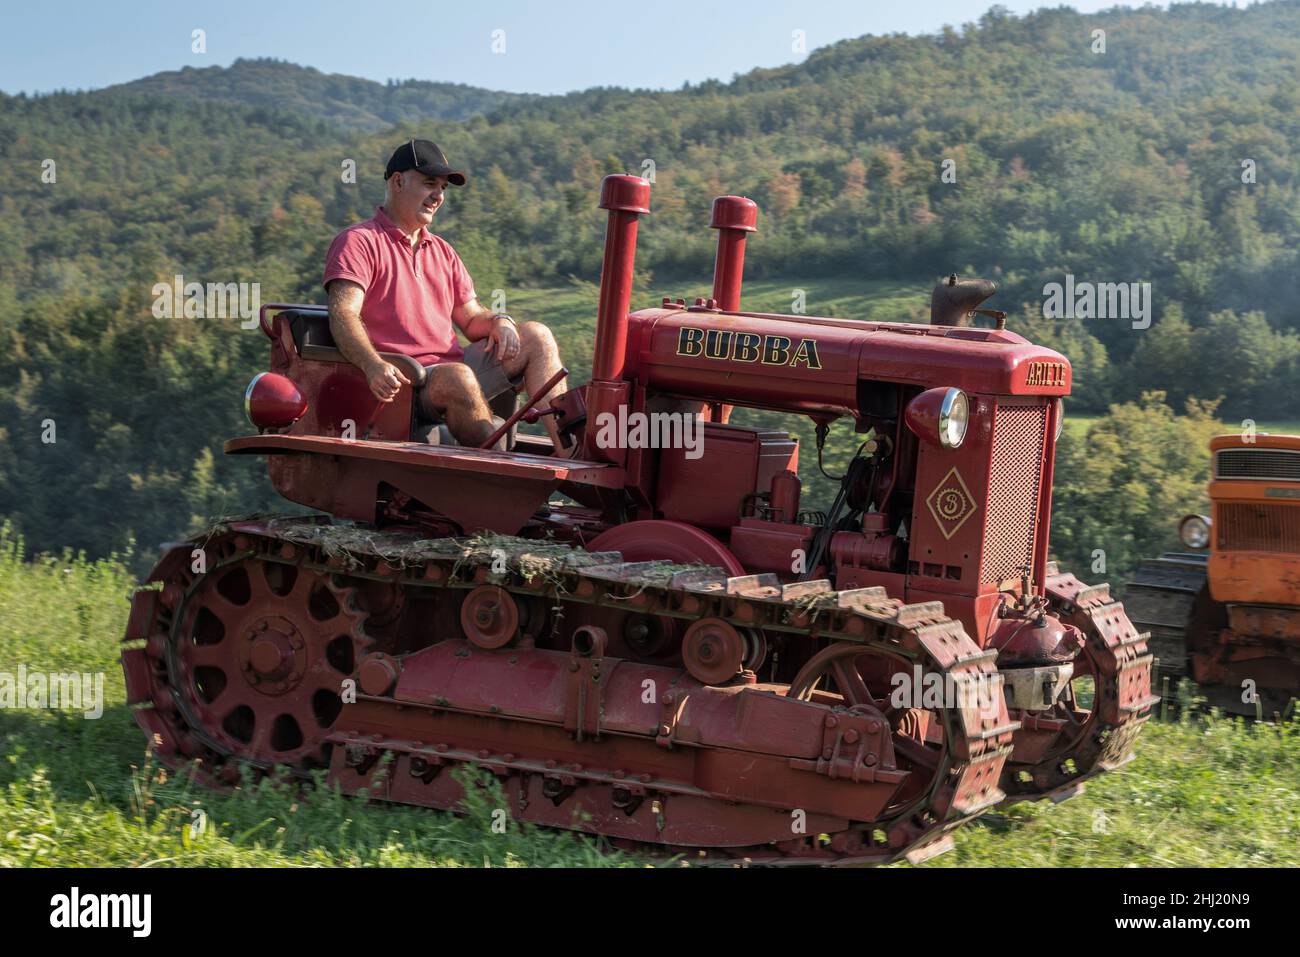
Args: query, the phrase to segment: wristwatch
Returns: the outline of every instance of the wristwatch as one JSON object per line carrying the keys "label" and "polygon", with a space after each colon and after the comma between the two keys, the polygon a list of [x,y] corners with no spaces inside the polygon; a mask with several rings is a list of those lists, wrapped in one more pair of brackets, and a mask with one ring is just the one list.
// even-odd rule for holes
{"label": "wristwatch", "polygon": [[505,319],[513,326],[518,329],[517,324],[510,315],[503,313],[494,313],[492,319]]}

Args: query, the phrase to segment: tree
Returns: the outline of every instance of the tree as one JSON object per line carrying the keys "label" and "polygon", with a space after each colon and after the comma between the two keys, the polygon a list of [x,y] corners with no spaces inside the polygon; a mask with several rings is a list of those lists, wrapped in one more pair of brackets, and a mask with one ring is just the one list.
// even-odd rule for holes
{"label": "tree", "polygon": [[1091,424],[1082,438],[1064,432],[1057,454],[1050,547],[1066,568],[1084,574],[1091,567],[1098,552],[1104,553],[1108,578],[1122,582],[1141,560],[1176,544],[1177,521],[1185,514],[1204,509],[1210,467],[1209,438],[1223,431],[1215,416],[1216,403],[1188,401],[1185,415],[1176,415],[1160,391],[1144,393],[1138,401],[1111,406],[1108,414]]}
{"label": "tree", "polygon": [[768,179],[765,185],[769,207],[774,217],[783,218],[795,210],[799,205],[802,195],[800,174],[782,172],[775,174]]}

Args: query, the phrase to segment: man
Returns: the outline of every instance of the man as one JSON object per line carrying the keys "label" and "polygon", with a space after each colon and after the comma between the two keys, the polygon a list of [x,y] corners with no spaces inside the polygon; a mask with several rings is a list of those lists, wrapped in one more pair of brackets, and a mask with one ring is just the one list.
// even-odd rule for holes
{"label": "man", "polygon": [[[561,368],[557,346],[548,328],[533,321],[517,326],[509,316],[492,312],[478,302],[472,280],[459,256],[446,241],[426,230],[444,201],[447,185],[464,186],[465,173],[450,166],[441,150],[431,141],[414,139],[396,149],[386,167],[386,199],[370,219],[347,228],[337,236],[329,249],[323,280],[328,295],[330,330],[342,355],[363,372],[376,399],[391,403],[402,384],[411,384],[401,370],[380,358],[379,351],[411,355],[427,369],[426,381],[417,398],[425,414],[440,416],[461,445],[480,446],[496,428],[487,403],[507,390],[525,386],[531,397]],[[551,416],[542,419],[559,454],[567,454]],[[554,398],[568,389],[564,379],[547,396]],[[464,350],[457,340],[457,328],[472,343]]]}

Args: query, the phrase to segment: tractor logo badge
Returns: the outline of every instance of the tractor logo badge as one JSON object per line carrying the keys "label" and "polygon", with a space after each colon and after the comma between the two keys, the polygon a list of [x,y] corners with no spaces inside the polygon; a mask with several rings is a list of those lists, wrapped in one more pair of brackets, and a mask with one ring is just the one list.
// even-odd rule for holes
{"label": "tractor logo badge", "polygon": [[1028,363],[1026,386],[1035,386],[1064,387],[1066,383],[1066,363],[1043,361],[1035,361]]}
{"label": "tractor logo badge", "polygon": [[976,510],[976,503],[957,470],[954,466],[934,489],[926,501],[931,513],[945,538],[950,540]]}

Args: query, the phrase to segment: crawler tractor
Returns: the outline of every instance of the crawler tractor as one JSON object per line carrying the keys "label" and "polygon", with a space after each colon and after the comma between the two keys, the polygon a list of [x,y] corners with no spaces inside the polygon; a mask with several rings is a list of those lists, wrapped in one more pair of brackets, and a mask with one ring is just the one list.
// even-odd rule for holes
{"label": "crawler tractor", "polygon": [[[1085,585],[1047,560],[1053,460],[1071,374],[1068,360],[1005,329],[970,323],[994,284],[951,277],[933,291],[930,325],[753,313],[740,309],[743,252],[758,215],[753,201],[728,195],[714,201],[711,226],[719,230],[712,296],[629,312],[638,219],[649,211],[650,184],[621,174],[603,180],[600,206],[609,212],[589,383],[498,411],[502,428],[479,449],[455,445],[441,424],[423,419],[409,389],[378,407],[360,374],[334,348],[323,306],[267,305],[260,319],[271,344],[270,369],[250,383],[245,404],[258,433],[226,442],[227,454],[266,456],[274,488],[313,516],[230,520],[168,547],[133,603],[122,656],[129,699],[157,754],[219,786],[239,780],[240,767],[322,770],[345,791],[432,808],[457,809],[466,777],[448,771],[469,764],[498,778],[514,819],[602,835],[624,847],[759,862],[866,863],[923,859],[950,846],[955,827],[1004,801],[1073,795],[1087,778],[1125,763],[1154,701],[1147,645],[1105,585]],[[830,422],[847,418],[861,437],[832,502],[814,510],[802,502],[798,441],[787,432],[732,423],[736,407],[809,417],[821,455]],[[611,423],[652,415],[699,415],[702,442],[689,448],[609,439]],[[551,415],[575,456],[514,428]]]}
{"label": "crawler tractor", "polygon": [[1213,516],[1189,515],[1181,520],[1178,535],[1190,552],[1168,554],[1143,562],[1126,588],[1126,603],[1137,626],[1148,630],[1160,677],[1174,683],[1187,676],[1199,684],[1209,703],[1234,713],[1264,717],[1288,711],[1292,697],[1300,694],[1300,436],[1255,434],[1218,436],[1210,441],[1214,472],[1208,490]]}

